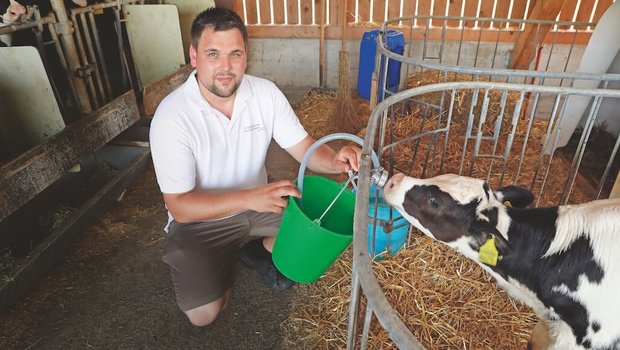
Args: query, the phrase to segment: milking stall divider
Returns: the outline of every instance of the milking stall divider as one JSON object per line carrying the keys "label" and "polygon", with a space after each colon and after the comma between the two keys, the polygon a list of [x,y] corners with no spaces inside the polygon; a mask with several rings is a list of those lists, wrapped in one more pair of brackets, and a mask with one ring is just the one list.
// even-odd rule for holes
{"label": "milking stall divider", "polygon": [[[176,1],[155,1],[115,0],[67,10],[62,0],[51,0],[52,12],[42,17],[36,6],[28,7],[28,20],[0,27],[0,34],[18,34],[32,30],[36,39],[31,47],[1,47],[0,54],[3,62],[0,73],[6,94],[0,97],[3,113],[12,117],[0,119],[2,148],[0,156],[0,231],[3,235],[2,258],[11,258],[12,264],[0,281],[0,310],[5,310],[24,296],[37,280],[62,258],[71,243],[95,218],[123,196],[125,190],[145,166],[150,157],[148,142],[148,123],[161,99],[187,79],[192,67],[185,64],[184,52],[180,28],[190,25],[178,19],[192,18],[205,7],[213,6],[213,2]],[[77,184],[87,184],[104,165],[108,177],[70,210],[70,214],[53,224],[49,231],[31,235],[30,246],[17,257],[18,246],[23,246],[26,227],[50,211],[55,211],[58,199],[70,193],[84,191]],[[156,63],[149,62],[149,57],[155,56],[152,51],[163,48],[170,54]],[[153,28],[155,15],[169,24]],[[140,31],[146,31],[154,39],[143,38]],[[157,46],[150,44],[157,37]]]}

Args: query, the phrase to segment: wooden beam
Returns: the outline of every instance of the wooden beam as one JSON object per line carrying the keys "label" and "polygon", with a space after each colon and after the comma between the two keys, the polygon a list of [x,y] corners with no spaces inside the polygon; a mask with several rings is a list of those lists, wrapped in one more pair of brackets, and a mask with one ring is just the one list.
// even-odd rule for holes
{"label": "wooden beam", "polygon": [[0,222],[54,182],[86,156],[98,149],[138,120],[140,116],[134,92],[130,91],[113,100],[101,108],[67,127],[42,143],[32,148],[14,160],[0,167]]}
{"label": "wooden beam", "polygon": [[186,81],[193,69],[189,63],[176,71],[164,77],[163,78],[144,87],[143,92],[143,108],[142,115],[147,116],[152,116],[162,99]]}
{"label": "wooden beam", "polygon": [[[537,49],[544,39],[552,26],[546,26],[529,24],[524,26],[523,30],[519,35],[512,54],[509,66],[515,69],[528,69],[531,61],[537,56]],[[555,20],[566,0],[534,0],[534,4],[531,12],[528,18],[540,20]]]}

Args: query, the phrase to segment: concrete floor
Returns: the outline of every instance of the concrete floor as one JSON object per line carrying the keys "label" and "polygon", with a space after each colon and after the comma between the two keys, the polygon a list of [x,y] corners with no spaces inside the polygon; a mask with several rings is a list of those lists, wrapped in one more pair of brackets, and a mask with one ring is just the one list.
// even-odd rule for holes
{"label": "concrete floor", "polygon": [[[263,286],[254,272],[240,265],[230,305],[213,325],[202,328],[193,327],[176,305],[168,268],[160,259],[165,240],[162,234],[166,213],[156,181],[151,161],[130,187],[122,201],[118,202],[87,229],[71,249],[64,262],[55,267],[24,300],[0,316],[0,349],[260,349],[297,349],[305,346],[291,339],[286,339],[286,330],[281,324],[290,315],[291,303],[301,296],[296,286],[286,291],[273,291]],[[299,164],[284,151],[273,145],[269,153],[267,166],[270,179],[294,179]]]}

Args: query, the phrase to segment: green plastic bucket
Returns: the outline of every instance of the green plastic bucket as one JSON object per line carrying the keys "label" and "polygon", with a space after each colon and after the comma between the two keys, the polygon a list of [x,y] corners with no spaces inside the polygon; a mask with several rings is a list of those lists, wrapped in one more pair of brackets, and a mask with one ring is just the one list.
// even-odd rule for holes
{"label": "green plastic bucket", "polygon": [[[290,196],[288,205],[284,212],[273,250],[273,261],[279,271],[291,280],[301,283],[310,283],[316,281],[333,263],[348,246],[352,242],[355,201],[355,196],[350,190],[346,189],[338,196],[342,188],[341,184],[319,176],[304,176],[302,199]],[[328,207],[337,196],[336,201],[323,217],[319,226],[314,220],[320,218]]]}

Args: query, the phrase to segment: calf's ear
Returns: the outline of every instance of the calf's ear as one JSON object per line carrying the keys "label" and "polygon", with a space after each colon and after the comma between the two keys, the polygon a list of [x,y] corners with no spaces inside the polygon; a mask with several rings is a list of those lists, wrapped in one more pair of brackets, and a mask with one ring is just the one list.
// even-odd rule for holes
{"label": "calf's ear", "polygon": [[482,246],[489,240],[495,237],[494,242],[496,248],[500,256],[506,255],[512,252],[509,242],[505,239],[495,226],[486,221],[481,220],[477,220],[471,224],[469,229],[469,233],[474,240],[476,245],[474,248],[479,251]]}
{"label": "calf's ear", "polygon": [[498,200],[508,206],[519,208],[523,208],[527,206],[533,202],[534,198],[532,192],[522,187],[516,186],[509,186],[503,187],[494,192]]}

